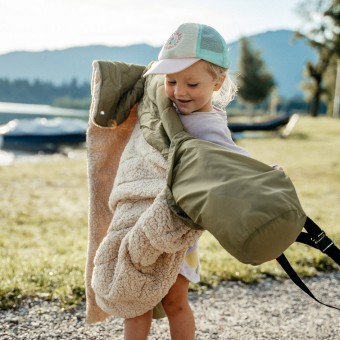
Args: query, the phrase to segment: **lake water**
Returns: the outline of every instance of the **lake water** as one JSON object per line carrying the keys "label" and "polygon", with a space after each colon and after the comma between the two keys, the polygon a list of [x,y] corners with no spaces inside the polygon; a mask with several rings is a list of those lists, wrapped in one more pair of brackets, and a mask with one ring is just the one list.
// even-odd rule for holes
{"label": "lake water", "polygon": [[[58,108],[47,105],[26,104],[14,103],[0,102],[0,125],[5,124],[13,119],[42,118],[53,118],[57,117],[68,118],[74,118],[83,120],[87,122],[90,113],[86,110],[81,110]],[[0,144],[0,166],[12,165],[14,162],[29,161],[43,161],[53,156],[58,157],[58,153],[53,155],[40,152],[28,152],[16,150],[6,150],[2,149]],[[60,151],[59,155],[62,157],[84,157],[85,148],[65,148]]]}
{"label": "lake water", "polygon": [[46,105],[28,104],[0,102],[0,124],[4,124],[13,119],[35,118],[39,117],[46,118],[60,117],[81,119],[87,121],[89,116],[89,110],[82,110],[59,108]]}

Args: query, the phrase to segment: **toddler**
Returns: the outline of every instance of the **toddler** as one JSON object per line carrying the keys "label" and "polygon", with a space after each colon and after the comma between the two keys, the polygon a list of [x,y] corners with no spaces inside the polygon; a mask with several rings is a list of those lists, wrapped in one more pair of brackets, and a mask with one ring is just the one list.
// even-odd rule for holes
{"label": "toddler", "polygon": [[[193,23],[185,23],[176,30],[163,46],[158,59],[144,75],[155,74],[165,74],[164,82],[166,94],[171,100],[177,111],[186,130],[195,137],[207,140],[227,147],[233,151],[248,155],[247,151],[236,145],[233,141],[228,127],[224,108],[234,97],[236,89],[228,74],[229,61],[227,45],[221,35],[213,28],[205,25]],[[195,324],[193,314],[188,302],[188,288],[189,282],[198,282],[199,257],[196,244],[188,250],[187,255],[181,267],[177,280],[163,300],[162,304],[169,320],[171,336],[172,339],[193,340],[195,336]],[[151,325],[152,310],[143,315],[125,320],[125,339],[146,339]]]}

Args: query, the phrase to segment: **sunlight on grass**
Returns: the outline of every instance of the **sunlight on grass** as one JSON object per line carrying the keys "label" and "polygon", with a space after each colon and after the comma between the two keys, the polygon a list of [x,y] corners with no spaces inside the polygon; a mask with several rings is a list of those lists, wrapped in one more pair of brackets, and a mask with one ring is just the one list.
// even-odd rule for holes
{"label": "sunlight on grass", "polygon": [[14,306],[27,296],[35,296],[47,299],[57,299],[64,304],[71,305],[78,302],[84,298],[84,291],[83,282],[86,253],[87,223],[87,189],[86,166],[85,161],[77,161],[65,159],[55,161],[39,163],[16,164],[10,167],[0,168],[1,184],[3,189],[1,193],[1,211],[0,218],[2,229],[0,244],[0,303],[3,308]]}
{"label": "sunlight on grass", "polygon": [[[58,300],[64,306],[71,306],[84,299],[84,272],[87,242],[87,192],[86,161],[63,158],[52,159],[47,162],[31,163],[19,163],[6,167],[0,167],[0,221],[1,225],[0,248],[0,308],[8,308],[18,305],[25,297],[37,297],[49,300]],[[269,164],[280,164],[292,179],[306,213],[313,219],[340,245],[340,211],[338,207],[340,200],[340,121],[328,118],[317,118],[301,117],[288,140],[271,135],[263,138],[251,139],[241,139],[237,142],[249,150],[255,158]],[[229,255],[207,231],[200,240],[201,265],[202,281],[200,285],[192,285],[192,289],[200,289],[202,285],[212,286],[223,280],[241,280],[248,283],[256,282],[266,277],[280,278],[284,274],[274,260],[256,267],[242,264]],[[302,245],[293,245],[286,252],[294,267],[300,274],[309,276],[317,274],[317,270],[333,270],[338,268],[333,262],[323,255]]]}

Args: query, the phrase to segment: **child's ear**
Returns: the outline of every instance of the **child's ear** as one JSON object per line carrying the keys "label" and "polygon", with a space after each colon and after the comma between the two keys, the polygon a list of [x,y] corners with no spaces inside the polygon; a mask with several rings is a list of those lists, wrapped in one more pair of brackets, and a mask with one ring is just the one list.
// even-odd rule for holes
{"label": "child's ear", "polygon": [[223,75],[222,73],[216,81],[214,87],[214,91],[218,91],[221,88],[226,77],[226,75],[224,72]]}

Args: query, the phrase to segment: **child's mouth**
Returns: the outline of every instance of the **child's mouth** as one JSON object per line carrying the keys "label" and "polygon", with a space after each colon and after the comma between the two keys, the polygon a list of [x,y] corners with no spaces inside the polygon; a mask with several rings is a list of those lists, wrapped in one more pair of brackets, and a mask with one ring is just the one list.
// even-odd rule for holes
{"label": "child's mouth", "polygon": [[177,102],[184,104],[188,103],[192,100],[181,100],[177,99]]}

